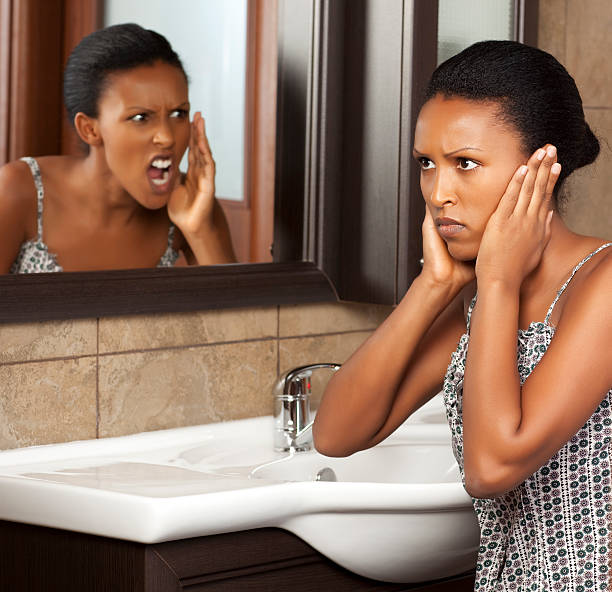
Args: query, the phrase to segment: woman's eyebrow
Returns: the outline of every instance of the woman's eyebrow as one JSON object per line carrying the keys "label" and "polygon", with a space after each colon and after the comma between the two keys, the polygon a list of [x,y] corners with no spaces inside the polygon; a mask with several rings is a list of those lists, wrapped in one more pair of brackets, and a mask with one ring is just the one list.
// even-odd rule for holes
{"label": "woman's eyebrow", "polygon": [[[476,151],[482,151],[484,150],[476,147],[468,146],[464,146],[466,147],[459,148],[443,155],[446,157],[448,157],[462,151],[469,151],[467,150]],[[423,155],[426,155],[415,148],[413,148],[413,155],[425,156]]]}
{"label": "woman's eyebrow", "polygon": [[448,157],[462,151],[469,151],[467,150],[476,151],[483,151],[482,149],[470,146],[467,146],[460,148],[444,154],[445,157]]}

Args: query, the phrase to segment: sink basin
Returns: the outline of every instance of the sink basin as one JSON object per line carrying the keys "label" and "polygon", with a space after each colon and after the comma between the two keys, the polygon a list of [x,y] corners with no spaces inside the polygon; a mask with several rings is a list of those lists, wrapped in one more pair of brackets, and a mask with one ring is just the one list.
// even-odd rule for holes
{"label": "sink basin", "polygon": [[[273,453],[273,420],[270,416],[105,439],[35,447],[0,452],[0,519],[54,527],[146,543],[151,543],[270,526],[289,530],[344,567],[367,577],[386,581],[417,582],[458,574],[474,567],[479,533],[469,497],[463,488],[452,453],[448,425],[431,419],[440,416],[439,399],[421,410],[382,444],[344,459],[327,458],[315,452],[289,454]],[[326,468],[333,470],[336,482],[316,481],[317,473]]]}
{"label": "sink basin", "polygon": [[435,437],[428,441],[422,436],[417,440],[382,444],[371,449],[354,454],[346,458],[330,458],[315,452],[299,453],[256,467],[251,474],[253,478],[293,481],[316,481],[319,473],[326,468],[332,469],[336,481],[360,483],[391,483],[420,484],[455,483],[460,480],[457,464],[447,443]]}

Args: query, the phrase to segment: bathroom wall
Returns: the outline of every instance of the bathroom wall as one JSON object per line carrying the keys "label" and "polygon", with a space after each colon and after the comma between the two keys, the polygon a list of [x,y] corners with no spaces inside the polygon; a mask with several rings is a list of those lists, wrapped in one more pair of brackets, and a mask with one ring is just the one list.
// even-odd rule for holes
{"label": "bathroom wall", "polygon": [[554,55],[568,70],[575,80],[583,99],[583,104],[587,120],[600,140],[602,152],[595,163],[578,171],[569,179],[565,191],[570,195],[564,217],[570,227],[578,232],[612,239],[612,83],[612,35],[612,3],[608,0],[539,0],[539,46]]}
{"label": "bathroom wall", "polygon": [[272,412],[274,385],[279,374],[301,364],[324,361],[343,362],[387,315],[391,309],[387,307],[342,303],[256,308],[147,316],[124,317],[9,325],[0,325],[0,449],[109,436],[268,414]]}

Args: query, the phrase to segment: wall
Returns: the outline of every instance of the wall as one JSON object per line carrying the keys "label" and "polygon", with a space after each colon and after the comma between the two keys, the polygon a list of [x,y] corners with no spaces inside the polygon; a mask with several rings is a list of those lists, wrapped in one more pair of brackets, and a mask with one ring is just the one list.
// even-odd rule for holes
{"label": "wall", "polygon": [[346,303],[273,307],[160,315],[7,325],[0,326],[0,449],[109,436],[269,414],[273,406],[273,387],[279,374],[301,364],[324,361],[343,362],[387,315],[390,308]]}
{"label": "wall", "polygon": [[612,3],[608,0],[539,0],[539,46],[554,55],[568,70],[575,80],[582,97],[586,118],[601,142],[601,154],[595,163],[578,171],[568,179],[566,189],[570,197],[564,217],[568,225],[577,232],[612,239],[612,83],[612,35]]}

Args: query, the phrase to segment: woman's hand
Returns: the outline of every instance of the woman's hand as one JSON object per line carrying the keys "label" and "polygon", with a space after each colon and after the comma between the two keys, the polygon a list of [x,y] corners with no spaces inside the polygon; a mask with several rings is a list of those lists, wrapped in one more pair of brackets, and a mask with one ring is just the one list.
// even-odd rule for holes
{"label": "woman's hand", "polygon": [[215,165],[205,132],[205,124],[200,112],[196,112],[191,127],[188,158],[188,170],[183,183],[178,184],[172,193],[167,207],[170,218],[180,229],[186,238],[204,236],[211,231],[213,224],[213,213],[215,201]]}
{"label": "woman's hand", "polygon": [[423,243],[423,268],[421,276],[430,280],[433,284],[450,287],[454,291],[458,291],[475,278],[473,264],[468,263],[454,259],[450,254],[444,241],[437,230],[429,208],[426,207],[426,212],[422,227]]}
{"label": "woman's hand", "polygon": [[222,209],[215,197],[215,164],[205,132],[205,124],[200,112],[196,112],[192,123],[188,159],[188,170],[183,183],[178,185],[172,193],[167,208],[169,217],[181,231],[191,250],[187,257],[188,262],[202,265],[232,263],[237,260],[234,253],[228,224]]}
{"label": "woman's hand", "polygon": [[479,285],[485,282],[500,282],[514,289],[519,289],[524,279],[539,263],[543,252],[551,237],[552,203],[553,189],[559,177],[561,166],[556,160],[556,150],[554,146],[548,145],[534,152],[526,165],[521,166],[513,176],[495,211],[490,218],[485,229],[479,250],[475,270]]}

